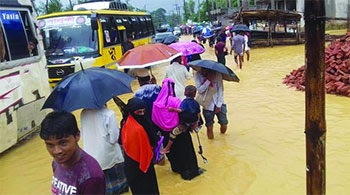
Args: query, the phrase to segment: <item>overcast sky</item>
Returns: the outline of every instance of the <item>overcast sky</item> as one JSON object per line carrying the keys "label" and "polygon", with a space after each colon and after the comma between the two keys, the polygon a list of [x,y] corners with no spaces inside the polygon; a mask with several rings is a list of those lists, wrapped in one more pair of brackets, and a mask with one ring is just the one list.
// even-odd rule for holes
{"label": "overcast sky", "polygon": [[[175,11],[175,4],[179,4],[177,5],[181,7],[181,10],[182,12],[183,0],[129,0],[129,3],[133,6],[141,9],[146,8],[147,11],[153,11],[159,8],[162,8],[166,10],[167,12],[167,14],[169,14],[173,11]],[[64,6],[68,5],[69,1],[70,0],[60,0]],[[36,0],[36,2],[45,2],[45,0]],[[198,0],[194,0],[196,4],[196,9]],[[72,2],[77,2],[77,0],[72,0]],[[125,0],[121,0],[121,2],[125,2]],[[204,0],[200,0],[201,3]]]}

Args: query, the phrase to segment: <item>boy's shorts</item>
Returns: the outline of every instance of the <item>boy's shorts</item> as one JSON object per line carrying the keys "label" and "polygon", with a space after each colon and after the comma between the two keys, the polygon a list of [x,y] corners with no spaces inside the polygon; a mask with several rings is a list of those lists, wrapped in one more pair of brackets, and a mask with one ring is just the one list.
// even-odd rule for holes
{"label": "boy's shorts", "polygon": [[218,119],[218,123],[222,125],[226,125],[228,124],[227,115],[227,109],[226,104],[223,104],[221,108],[221,112],[216,114],[215,113],[215,106],[214,111],[211,111],[203,109],[203,114],[206,124],[205,122],[206,127],[211,126],[214,124],[214,116],[216,115]]}
{"label": "boy's shorts", "polygon": [[245,54],[243,52],[239,53],[234,52],[234,57],[239,56],[237,55],[243,56]]}

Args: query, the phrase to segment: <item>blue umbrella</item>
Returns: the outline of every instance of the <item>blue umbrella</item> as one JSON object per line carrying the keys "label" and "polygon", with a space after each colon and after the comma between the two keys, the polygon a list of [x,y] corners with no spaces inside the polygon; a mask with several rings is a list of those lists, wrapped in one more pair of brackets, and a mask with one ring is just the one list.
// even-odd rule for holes
{"label": "blue umbrella", "polygon": [[77,72],[66,77],[56,86],[44,104],[42,109],[51,108],[57,111],[65,111],[70,112],[80,108],[101,109],[106,102],[114,96],[132,92],[131,87],[131,83],[134,79],[134,78],[125,73],[115,70],[100,68],[91,68]]}
{"label": "blue umbrella", "polygon": [[194,70],[198,71],[202,68],[204,68],[219,72],[223,74],[223,79],[229,81],[239,82],[240,80],[234,72],[230,69],[224,65],[220,63],[216,62],[212,60],[196,60],[188,63],[190,67],[192,67]]}
{"label": "blue umbrella", "polygon": [[247,25],[241,24],[237,24],[235,25],[231,28],[231,32],[236,32],[243,31],[247,32],[245,31],[250,31],[250,30]]}

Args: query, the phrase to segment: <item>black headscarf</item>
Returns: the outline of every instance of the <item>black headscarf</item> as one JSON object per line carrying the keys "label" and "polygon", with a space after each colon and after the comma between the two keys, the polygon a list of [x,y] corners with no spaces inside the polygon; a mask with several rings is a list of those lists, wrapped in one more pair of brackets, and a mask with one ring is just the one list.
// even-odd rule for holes
{"label": "black headscarf", "polygon": [[152,128],[153,128],[152,123],[148,118],[146,114],[141,116],[134,113],[134,111],[141,109],[145,109],[145,112],[147,112],[146,108],[147,106],[146,102],[138,98],[130,98],[128,102],[126,108],[129,114],[131,114],[134,119],[144,128],[149,138],[150,143],[152,147],[156,147],[157,145],[157,138],[155,132]]}

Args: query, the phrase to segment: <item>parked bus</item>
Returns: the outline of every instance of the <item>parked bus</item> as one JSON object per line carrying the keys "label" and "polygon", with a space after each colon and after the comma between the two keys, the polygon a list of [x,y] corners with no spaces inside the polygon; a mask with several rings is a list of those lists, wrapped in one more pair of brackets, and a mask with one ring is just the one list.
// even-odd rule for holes
{"label": "parked bus", "polygon": [[31,0],[8,0],[4,1],[0,1],[0,153],[4,151],[37,129],[39,125],[46,113],[40,110],[43,104],[50,91],[50,87],[48,82],[47,71],[45,68],[46,62],[41,39],[36,31],[34,21],[36,17],[33,12],[33,8]]}
{"label": "parked bus", "polygon": [[141,45],[152,43],[152,37],[155,33],[151,16],[145,12],[134,12],[123,10],[127,7],[119,3],[111,1],[106,1],[102,2],[94,2],[86,3],[74,6],[74,11],[70,11],[38,16],[38,22],[43,38],[47,62],[49,82],[53,88],[63,77],[81,69],[80,63],[85,68],[100,66],[113,69],[117,68],[116,63],[122,56],[125,49],[123,46],[130,37],[135,47]]}

